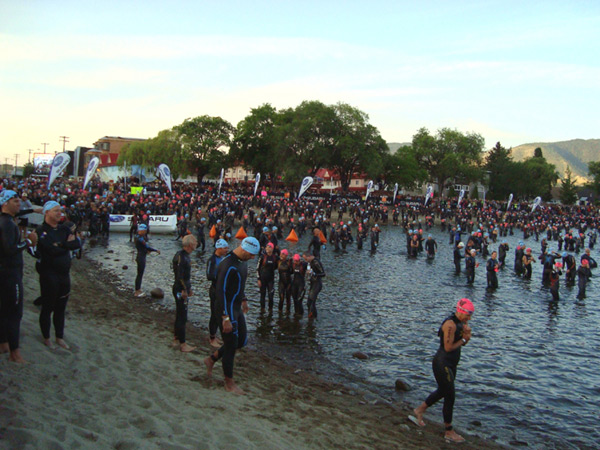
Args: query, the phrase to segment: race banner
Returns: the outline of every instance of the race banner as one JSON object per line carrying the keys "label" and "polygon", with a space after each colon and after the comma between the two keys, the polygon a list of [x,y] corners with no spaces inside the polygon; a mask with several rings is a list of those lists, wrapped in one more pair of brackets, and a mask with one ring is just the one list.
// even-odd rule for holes
{"label": "race banner", "polygon": [[91,180],[98,166],[100,161],[98,157],[93,157],[90,161],[87,168],[83,186],[83,188],[81,189],[85,190],[87,185]]}
{"label": "race banner", "polygon": [[[174,233],[177,228],[177,215],[150,215],[149,218],[150,231],[154,234],[165,234]],[[132,215],[124,215],[110,214],[110,232],[121,232],[128,233],[131,228]]]}
{"label": "race banner", "polygon": [[398,187],[398,183],[395,183],[393,198],[392,205],[396,204],[395,203],[395,200],[397,195]]}
{"label": "race banner", "polygon": [[50,187],[55,180],[57,178],[61,175],[69,163],[71,159],[68,153],[60,153],[55,156],[53,160],[49,175],[47,188],[50,189]]}
{"label": "race banner", "polygon": [[532,208],[532,212],[534,212],[541,203],[542,200],[540,196],[539,196],[535,198],[534,201]]}
{"label": "race banner", "polygon": [[220,192],[224,176],[224,168],[222,168],[220,174],[220,178],[218,188],[218,194],[220,194]]}
{"label": "race banner", "polygon": [[260,182],[261,177],[260,173],[257,173],[255,179],[255,183],[253,197],[257,194],[256,193],[258,186]]}
{"label": "race banner", "polygon": [[138,195],[142,193],[144,188],[142,186],[136,187],[137,186],[134,186],[130,187],[130,193],[136,195]]}
{"label": "race banner", "polygon": [[299,199],[310,187],[313,183],[313,177],[308,176],[303,179],[298,196]]}
{"label": "race banner", "polygon": [[460,210],[461,207],[461,203],[463,199],[465,194],[465,190],[463,189],[461,189],[459,194],[458,203],[457,205]]}
{"label": "race banner", "polygon": [[429,200],[429,199],[433,197],[433,186],[428,186],[424,202],[424,206],[426,206]]}
{"label": "race banner", "polygon": [[367,189],[365,198],[365,202],[366,202],[373,187],[373,182],[374,181],[370,180],[367,186]]}
{"label": "race banner", "polygon": [[512,193],[509,195],[507,207],[507,213],[510,209],[510,208],[513,198],[513,194]]}
{"label": "race banner", "polygon": [[169,190],[171,194],[172,192],[171,177],[171,173],[169,168],[166,164],[162,163],[157,168],[159,176],[165,183]]}

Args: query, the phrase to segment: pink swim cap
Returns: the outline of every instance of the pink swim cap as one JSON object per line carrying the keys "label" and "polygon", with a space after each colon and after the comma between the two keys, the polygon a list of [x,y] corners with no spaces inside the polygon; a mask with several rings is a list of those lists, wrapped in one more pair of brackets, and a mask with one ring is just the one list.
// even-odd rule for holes
{"label": "pink swim cap", "polygon": [[556,262],[555,265],[557,268],[562,268],[563,266],[562,262]]}
{"label": "pink swim cap", "polygon": [[300,261],[300,255],[298,254],[294,254],[293,259],[295,261]]}
{"label": "pink swim cap", "polygon": [[286,255],[286,256],[288,255],[288,251],[287,249],[283,249],[282,251],[281,249],[281,255]]}
{"label": "pink swim cap", "polygon": [[469,315],[473,314],[474,310],[474,306],[472,302],[468,299],[467,298],[463,298],[458,301],[456,309],[457,313],[469,314]]}
{"label": "pink swim cap", "polygon": [[266,244],[266,247],[269,247],[274,248],[274,244],[271,242],[270,242]]}

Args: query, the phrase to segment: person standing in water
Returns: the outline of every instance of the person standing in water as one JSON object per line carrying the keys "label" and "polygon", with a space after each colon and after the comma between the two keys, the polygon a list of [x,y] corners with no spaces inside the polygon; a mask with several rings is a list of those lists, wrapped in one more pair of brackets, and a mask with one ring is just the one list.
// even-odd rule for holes
{"label": "person standing in water", "polygon": [[432,361],[434,376],[438,385],[437,390],[430,394],[420,406],[413,410],[414,415],[409,415],[409,420],[420,427],[424,427],[423,415],[428,408],[443,398],[444,402],[443,409],[443,417],[445,428],[444,438],[448,442],[456,443],[463,442],[465,439],[454,431],[452,424],[453,412],[455,397],[455,381],[457,369],[461,355],[461,349],[471,340],[471,330],[468,323],[474,312],[474,304],[468,299],[464,298],[458,301],[455,313],[444,319],[438,332],[440,340],[440,345]]}

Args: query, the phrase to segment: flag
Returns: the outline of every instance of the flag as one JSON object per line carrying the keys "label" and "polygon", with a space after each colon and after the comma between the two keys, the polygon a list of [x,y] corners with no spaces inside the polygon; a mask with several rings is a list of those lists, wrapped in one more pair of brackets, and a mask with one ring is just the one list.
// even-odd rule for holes
{"label": "flag", "polygon": [[426,206],[429,200],[429,198],[432,198],[433,196],[433,188],[432,186],[428,186],[425,198],[424,205],[425,206]]}
{"label": "flag", "polygon": [[159,176],[165,183],[169,190],[171,194],[172,192],[171,177],[171,173],[169,168],[166,164],[162,163],[157,168]]}
{"label": "flag", "polygon": [[395,183],[395,185],[393,199],[392,205],[396,204],[395,203],[395,201],[398,189],[398,183]]}
{"label": "flag", "polygon": [[56,155],[53,159],[52,164],[49,175],[48,182],[48,190],[52,184],[55,180],[57,178],[61,175],[69,163],[71,159],[68,153],[64,152]]}
{"label": "flag", "polygon": [[507,207],[507,212],[509,211],[513,198],[513,194],[511,193],[509,196]]}
{"label": "flag", "polygon": [[373,187],[373,182],[374,181],[370,180],[367,186],[367,189],[365,198],[365,202],[366,202]]}
{"label": "flag", "polygon": [[542,200],[540,196],[539,196],[535,198],[534,201],[532,208],[532,212],[534,212],[536,208],[540,205]]}
{"label": "flag", "polygon": [[299,193],[298,198],[300,198],[309,188],[313,183],[313,178],[309,176],[308,176],[303,179]]}
{"label": "flag", "polygon": [[465,190],[463,189],[462,188],[459,194],[458,203],[458,208],[462,207],[461,206],[461,203],[463,199],[465,194]]}
{"label": "flag", "polygon": [[218,189],[218,194],[220,194],[221,186],[223,181],[224,173],[224,168],[221,169],[219,184]]}
{"label": "flag", "polygon": [[255,179],[255,183],[253,196],[257,195],[256,194],[257,188],[259,184],[261,176],[260,173],[257,173]]}
{"label": "flag", "polygon": [[99,158],[97,157],[93,157],[90,161],[87,168],[83,186],[82,189],[85,190],[92,177],[96,170],[99,164]]}

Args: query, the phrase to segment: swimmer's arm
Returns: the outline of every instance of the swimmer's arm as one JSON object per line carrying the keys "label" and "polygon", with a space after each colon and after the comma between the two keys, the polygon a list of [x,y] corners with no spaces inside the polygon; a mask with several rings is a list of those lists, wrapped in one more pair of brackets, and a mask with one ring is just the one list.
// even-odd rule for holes
{"label": "swimmer's arm", "polygon": [[464,345],[463,341],[461,340],[454,342],[454,337],[456,330],[456,324],[451,320],[447,320],[442,327],[442,331],[444,335],[444,350],[447,352],[451,352],[455,350]]}

